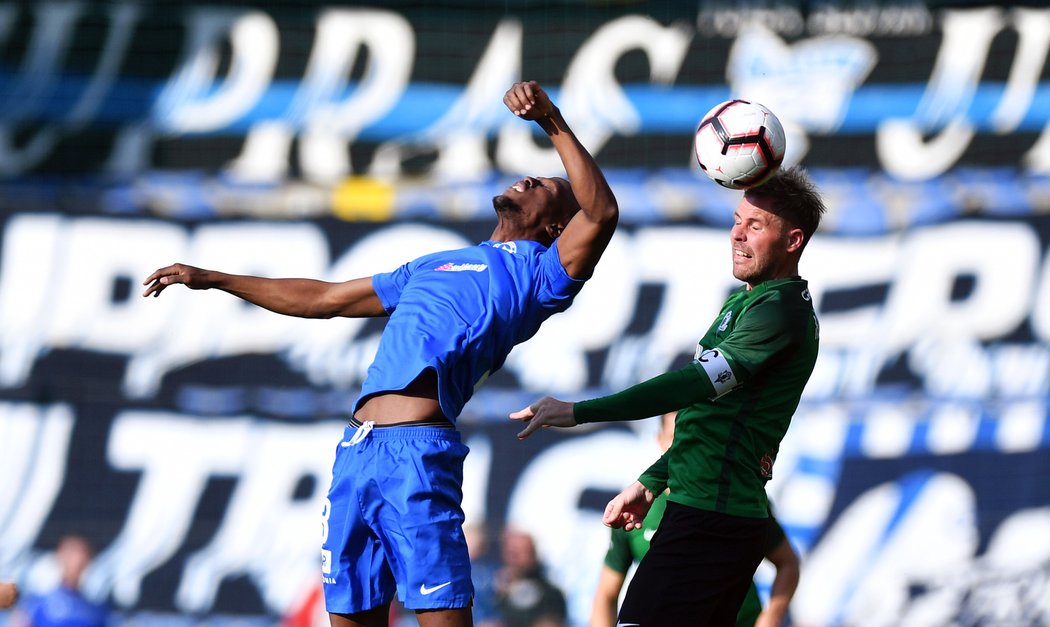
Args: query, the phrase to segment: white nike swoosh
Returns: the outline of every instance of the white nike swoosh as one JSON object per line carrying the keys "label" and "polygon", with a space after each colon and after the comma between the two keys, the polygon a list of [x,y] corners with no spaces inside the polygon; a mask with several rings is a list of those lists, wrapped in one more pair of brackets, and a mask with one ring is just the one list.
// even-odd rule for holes
{"label": "white nike swoosh", "polygon": [[622,623],[618,622],[616,626],[617,627],[641,627],[639,623]]}
{"label": "white nike swoosh", "polygon": [[419,591],[423,595],[428,595],[440,589],[450,585],[452,581],[449,581],[442,584],[429,588],[425,584],[421,584]]}

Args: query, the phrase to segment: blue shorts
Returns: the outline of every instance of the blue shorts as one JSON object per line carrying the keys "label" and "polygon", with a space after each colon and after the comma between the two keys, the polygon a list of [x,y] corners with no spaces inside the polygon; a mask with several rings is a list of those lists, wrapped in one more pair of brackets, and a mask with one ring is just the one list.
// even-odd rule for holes
{"label": "blue shorts", "polygon": [[347,426],[336,452],[331,486],[323,508],[322,577],[327,611],[331,613],[356,613],[391,603],[395,591],[408,610],[469,608],[473,597],[469,556],[463,531],[462,490],[463,464],[468,450],[455,429],[419,426],[370,428],[370,422],[361,427]]}

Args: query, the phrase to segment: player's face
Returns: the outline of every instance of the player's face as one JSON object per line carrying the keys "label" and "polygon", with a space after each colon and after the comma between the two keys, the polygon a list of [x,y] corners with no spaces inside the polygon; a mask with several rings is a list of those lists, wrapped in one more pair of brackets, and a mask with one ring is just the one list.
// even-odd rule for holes
{"label": "player's face", "polygon": [[796,271],[796,266],[790,253],[797,249],[799,229],[791,229],[782,218],[768,210],[770,201],[763,198],[750,199],[745,196],[738,205],[734,214],[734,225],[731,230],[731,237],[734,277],[753,286],[768,280],[792,276]]}
{"label": "player's face", "polygon": [[547,226],[554,222],[563,212],[567,183],[561,179],[528,176],[508,187],[504,193],[493,198],[493,204],[502,221],[512,225],[520,232],[522,237],[530,239],[541,239]]}

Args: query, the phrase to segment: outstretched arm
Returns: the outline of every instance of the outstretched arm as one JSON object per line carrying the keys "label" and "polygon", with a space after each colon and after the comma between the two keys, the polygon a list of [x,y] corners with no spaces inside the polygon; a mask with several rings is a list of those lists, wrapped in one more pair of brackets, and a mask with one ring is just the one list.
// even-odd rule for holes
{"label": "outstretched arm", "polygon": [[618,220],[618,207],[612,191],[599,167],[571,130],[558,108],[554,106],[545,92],[534,80],[515,84],[505,95],[504,102],[519,117],[537,122],[549,137],[563,164],[574,194],[581,210],[568,222],[557,241],[558,252],[563,265],[570,276],[580,279],[589,278],[612,236]]}
{"label": "outstretched arm", "polygon": [[280,314],[306,318],[357,317],[376,317],[386,315],[384,308],[373,288],[371,278],[361,278],[339,283],[297,278],[277,279],[231,274],[202,269],[179,263],[155,271],[142,284],[148,286],[142,296],[157,296],[170,285],[182,284],[192,289],[218,289]]}
{"label": "outstretched arm", "polygon": [[715,391],[709,380],[694,365],[663,374],[611,395],[575,403],[565,402],[547,396],[521,410],[510,414],[510,418],[525,423],[525,428],[518,434],[518,438],[523,440],[540,428],[551,427],[572,427],[585,422],[595,422],[637,420],[681,409],[715,396]]}

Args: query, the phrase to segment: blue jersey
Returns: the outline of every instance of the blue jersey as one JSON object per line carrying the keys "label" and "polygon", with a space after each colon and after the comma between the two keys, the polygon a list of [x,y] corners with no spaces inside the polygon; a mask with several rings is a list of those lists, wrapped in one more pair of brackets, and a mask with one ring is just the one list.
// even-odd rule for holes
{"label": "blue jersey", "polygon": [[371,283],[390,317],[381,339],[376,357],[369,369],[353,412],[372,394],[406,388],[425,368],[433,368],[437,374],[439,404],[445,417],[454,422],[478,385],[491,373],[501,367],[512,348],[535,334],[542,322],[555,313],[566,310],[584,282],[569,276],[561,263],[556,246],[548,248],[534,241],[485,242],[473,247],[425,255],[389,273],[374,275]]}
{"label": "blue jersey", "polygon": [[34,627],[103,627],[108,623],[109,613],[106,605],[89,601],[76,590],[64,586],[60,586],[43,596],[27,599],[25,611],[28,616],[30,625]]}

